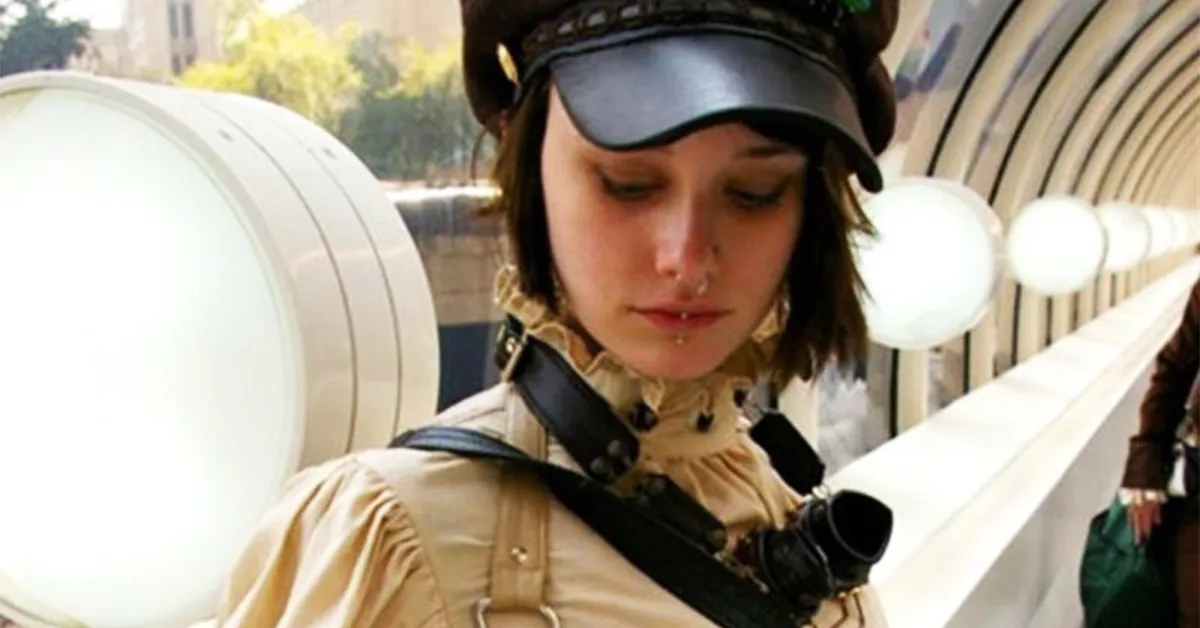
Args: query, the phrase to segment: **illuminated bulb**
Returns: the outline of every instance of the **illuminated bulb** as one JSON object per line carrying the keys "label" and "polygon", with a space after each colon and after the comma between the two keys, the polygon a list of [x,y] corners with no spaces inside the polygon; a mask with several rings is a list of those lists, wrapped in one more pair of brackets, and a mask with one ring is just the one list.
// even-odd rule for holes
{"label": "illuminated bulb", "polygon": [[1078,198],[1066,196],[1049,196],[1037,199],[1028,204],[1012,222],[1007,235],[1007,249],[1009,264],[1016,280],[1023,286],[1041,294],[1049,296],[1069,294],[1080,290],[1099,273],[1105,260],[1107,235],[1100,218],[1090,204]]}
{"label": "illuminated bulb", "polygon": [[878,238],[858,237],[855,243],[857,262],[867,290],[863,303],[871,338],[878,343],[902,350],[935,346],[969,330],[980,320],[994,298],[1003,267],[1000,245],[1001,231],[1000,221],[980,196],[960,183],[937,179],[916,178],[899,180],[865,201],[864,210],[878,232]]}

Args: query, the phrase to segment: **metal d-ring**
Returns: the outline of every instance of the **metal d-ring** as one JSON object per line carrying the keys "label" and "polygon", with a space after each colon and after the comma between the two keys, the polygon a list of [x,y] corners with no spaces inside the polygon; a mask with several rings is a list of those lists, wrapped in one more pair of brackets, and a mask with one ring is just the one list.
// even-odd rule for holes
{"label": "metal d-ring", "polygon": [[[476,628],[488,628],[487,617],[491,609],[492,602],[491,598],[483,598],[476,603],[474,607],[475,612]],[[548,628],[561,628],[561,623],[557,614],[552,608],[542,603],[538,610],[545,620]]]}

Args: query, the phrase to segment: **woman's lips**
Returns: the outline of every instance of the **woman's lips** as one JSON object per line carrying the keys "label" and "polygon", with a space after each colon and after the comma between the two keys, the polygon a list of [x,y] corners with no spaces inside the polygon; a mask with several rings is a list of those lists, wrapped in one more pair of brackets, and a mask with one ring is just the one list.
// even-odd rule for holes
{"label": "woman's lips", "polygon": [[699,331],[711,327],[728,313],[716,310],[697,310],[645,309],[635,311],[656,327],[665,332],[674,334]]}

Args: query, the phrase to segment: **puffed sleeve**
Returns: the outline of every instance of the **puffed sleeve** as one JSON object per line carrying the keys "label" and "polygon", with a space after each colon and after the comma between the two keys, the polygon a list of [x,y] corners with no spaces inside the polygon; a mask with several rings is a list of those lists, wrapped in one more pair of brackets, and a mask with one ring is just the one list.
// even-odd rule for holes
{"label": "puffed sleeve", "polygon": [[302,471],[288,482],[282,499],[267,513],[236,563],[219,605],[217,625],[222,627],[287,628],[397,628],[449,628],[449,623],[436,581],[407,508],[382,476],[350,456]]}

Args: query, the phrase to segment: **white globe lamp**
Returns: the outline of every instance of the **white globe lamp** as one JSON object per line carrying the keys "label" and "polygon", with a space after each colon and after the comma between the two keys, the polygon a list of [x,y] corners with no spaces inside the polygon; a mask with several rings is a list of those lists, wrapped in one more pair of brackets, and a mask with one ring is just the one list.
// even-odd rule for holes
{"label": "white globe lamp", "polygon": [[1105,229],[1095,210],[1086,202],[1070,196],[1050,196],[1037,199],[1028,204],[1011,223],[1007,236],[1008,261],[1014,277],[1021,285],[1042,295],[1053,296],[1072,293],[1081,289],[1098,274],[1106,255],[1106,238]]}
{"label": "white globe lamp", "polygon": [[866,286],[864,305],[870,336],[875,342],[898,349],[918,349],[937,345],[971,329],[987,311],[1002,277],[1001,224],[984,199],[959,182],[927,178],[900,179],[866,201],[863,208],[879,234],[874,238],[860,237],[855,244],[858,265]]}
{"label": "white globe lamp", "polygon": [[367,445],[384,446],[403,420],[435,411],[438,355],[430,289],[412,240],[380,186],[346,148],[294,113],[251,99],[61,72],[17,75],[0,81],[0,279],[6,295],[0,314],[0,570],[0,613],[25,627],[168,628],[187,626],[211,617],[223,580],[265,509],[277,499],[282,482],[299,468]]}
{"label": "white globe lamp", "polygon": [[1165,209],[1172,223],[1174,236],[1171,248],[1172,253],[1183,251],[1189,246],[1191,238],[1191,225],[1187,215],[1183,210],[1173,207],[1169,207]]}
{"label": "white globe lamp", "polygon": [[1188,217],[1189,227],[1189,246],[1194,247],[1200,244],[1200,211],[1193,209],[1187,209],[1184,214]]}
{"label": "white globe lamp", "polygon": [[1156,260],[1169,253],[1175,241],[1175,225],[1167,213],[1157,206],[1145,206],[1140,209],[1150,228],[1150,248],[1147,261]]}
{"label": "white globe lamp", "polygon": [[1149,251],[1151,234],[1149,224],[1143,214],[1135,208],[1125,203],[1114,202],[1103,205],[1098,210],[1098,214],[1105,231],[1107,240],[1107,249],[1102,268],[1107,272],[1121,272],[1129,270],[1145,259]]}
{"label": "white globe lamp", "polygon": [[1184,248],[1187,250],[1195,246],[1200,236],[1200,226],[1197,225],[1196,218],[1196,212],[1186,209],[1180,208],[1179,211],[1183,219],[1185,226]]}

